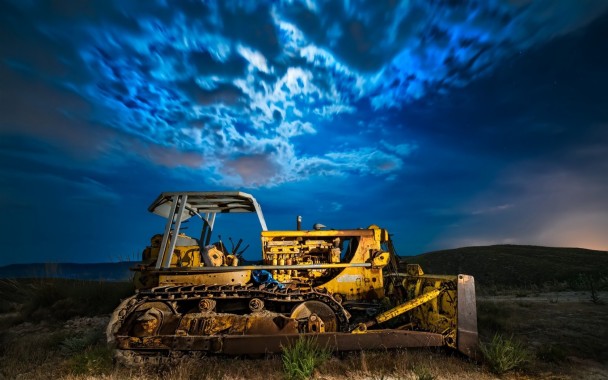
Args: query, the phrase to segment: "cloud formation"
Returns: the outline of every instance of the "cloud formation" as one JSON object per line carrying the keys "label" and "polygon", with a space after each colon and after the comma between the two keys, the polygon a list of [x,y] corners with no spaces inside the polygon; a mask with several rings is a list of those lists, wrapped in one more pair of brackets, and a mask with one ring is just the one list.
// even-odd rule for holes
{"label": "cloud formation", "polygon": [[[54,93],[76,101],[43,107],[50,113],[43,121],[19,113],[1,120],[3,129],[20,130],[27,125],[29,133],[40,134],[63,130],[72,137],[93,125],[97,133],[94,144],[106,151],[130,152],[157,165],[190,167],[205,174],[216,183],[234,186],[271,186],[316,175],[344,176],[349,174],[380,175],[390,179],[403,168],[406,159],[418,145],[401,137],[391,142],[360,137],[347,144],[324,145],[324,136],[335,132],[342,117],[357,116],[362,108],[378,110],[406,108],[410,102],[466,85],[509,58],[589,23],[608,7],[605,1],[558,2],[546,1],[431,2],[424,0],[406,2],[244,1],[147,1],[143,7],[140,2],[93,0],[76,4],[14,1],[3,5],[2,80],[15,75],[32,77],[47,99]],[[13,83],[8,86],[14,90],[21,84]]]}
{"label": "cloud formation", "polygon": [[[608,247],[608,237],[604,232],[608,221],[608,217],[604,211],[608,208],[608,201],[605,196],[608,191],[608,178],[598,178],[597,173],[608,171],[608,165],[603,158],[608,154],[606,134],[601,137],[603,148],[599,144],[583,149],[577,148],[567,150],[565,157],[548,162],[541,161],[518,163],[504,171],[492,186],[474,197],[468,204],[463,206],[457,222],[445,229],[440,242],[443,246],[487,245],[500,243],[513,244],[528,244],[576,247],[604,250]],[[492,204],[501,200],[509,203]]]}

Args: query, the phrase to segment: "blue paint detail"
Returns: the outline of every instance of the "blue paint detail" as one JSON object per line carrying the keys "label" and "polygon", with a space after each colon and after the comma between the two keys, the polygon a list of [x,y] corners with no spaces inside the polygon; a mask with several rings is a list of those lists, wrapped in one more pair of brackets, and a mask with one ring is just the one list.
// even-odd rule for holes
{"label": "blue paint detail", "polygon": [[269,286],[275,286],[281,289],[283,289],[285,286],[274,279],[271,273],[265,270],[256,270],[252,271],[252,280],[256,285],[265,284]]}

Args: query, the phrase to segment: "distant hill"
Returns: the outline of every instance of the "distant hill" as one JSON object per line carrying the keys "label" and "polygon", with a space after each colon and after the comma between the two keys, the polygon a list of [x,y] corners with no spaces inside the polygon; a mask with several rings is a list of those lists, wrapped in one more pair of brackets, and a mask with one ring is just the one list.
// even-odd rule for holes
{"label": "distant hill", "polygon": [[608,276],[608,252],[576,248],[559,248],[536,246],[514,245],[494,245],[492,246],[478,246],[436,251],[414,256],[400,258],[403,262],[420,264],[425,273],[442,274],[469,274],[474,276],[477,282],[484,285],[513,286],[542,285],[548,283],[563,282],[570,283],[579,279],[581,274],[596,276]]}
{"label": "distant hill", "polygon": [[114,263],[97,263],[89,264],[67,263],[56,263],[14,264],[0,267],[0,278],[60,278],[92,280],[127,281],[133,273],[128,270],[137,263],[133,262],[116,262]]}
{"label": "distant hill", "polygon": [[[467,247],[430,252],[415,256],[401,257],[401,261],[407,263],[419,263],[427,274],[469,274],[474,276],[477,283],[485,286],[518,287],[551,283],[565,283],[569,285],[580,280],[580,275],[591,275],[597,278],[604,277],[603,283],[608,281],[608,252],[574,248],[558,248],[516,245],[496,245],[488,246]],[[135,262],[118,262],[114,263],[79,264],[69,263],[37,264],[16,264],[0,267],[0,278],[39,278],[43,277],[75,279],[120,281],[129,279],[132,274],[128,269],[136,264]]]}

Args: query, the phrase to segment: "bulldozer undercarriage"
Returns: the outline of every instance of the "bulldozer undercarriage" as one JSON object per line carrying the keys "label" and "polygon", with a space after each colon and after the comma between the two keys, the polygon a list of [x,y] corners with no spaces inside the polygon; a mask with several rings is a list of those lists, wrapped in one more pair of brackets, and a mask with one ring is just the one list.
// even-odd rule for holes
{"label": "bulldozer undercarriage", "polygon": [[[418,265],[408,265],[404,273],[398,272],[398,263],[388,233],[374,225],[368,229],[317,231],[266,231],[260,207],[250,195],[236,192],[216,193],[163,193],[149,209],[168,218],[165,234],[153,237],[151,246],[144,251],[144,264],[136,268],[137,294],[124,300],[114,311],[107,329],[108,343],[114,347],[116,360],[127,365],[157,363],[212,354],[249,355],[277,353],[302,337],[314,337],[319,345],[335,351],[346,351],[368,349],[442,346],[456,349],[469,356],[475,356],[477,336],[474,279],[470,276],[425,275]],[[257,212],[262,225],[263,265],[238,266],[238,260],[222,261],[223,244],[198,248],[195,240],[177,232],[187,210],[191,215],[203,215],[206,206],[222,212]],[[200,242],[208,241],[215,220],[206,213],[207,217]],[[185,253],[192,253],[187,266],[181,263]],[[203,257],[203,253],[215,255],[210,259]],[[227,199],[223,210],[221,200]]]}
{"label": "bulldozer undercarriage", "polygon": [[[271,286],[229,285],[164,286],[140,291],[135,295],[123,301],[113,314],[107,333],[117,350],[116,357],[124,364],[160,363],[164,361],[211,354],[246,355],[277,353],[298,339],[307,336],[314,337],[321,346],[337,351],[349,351],[367,349],[444,346],[455,346],[456,328],[435,332],[410,330],[411,323],[396,327],[373,330],[367,328],[403,315],[402,308],[411,309],[437,298],[443,291],[433,290],[382,313],[376,313],[378,305],[352,304],[352,314],[332,295],[312,288],[292,290]],[[458,349],[471,356],[476,342],[476,332],[473,340],[466,344],[467,335],[460,338]],[[369,316],[375,313],[375,319]]]}
{"label": "bulldozer undercarriage", "polygon": [[[155,364],[188,358],[195,358],[210,354],[251,355],[278,353],[297,339],[307,336],[314,337],[319,345],[337,351],[347,351],[377,348],[444,346],[445,338],[442,334],[394,329],[370,330],[363,334],[350,333],[357,326],[347,323],[351,314],[330,295],[321,293],[313,289],[293,291],[278,288],[270,289],[263,287],[254,289],[250,286],[175,286],[157,288],[141,292],[124,301],[114,313],[108,329],[108,335],[115,337],[116,359],[126,365]],[[249,307],[249,314],[220,313],[223,302],[234,308],[235,303]],[[287,315],[278,311],[292,309]],[[188,309],[185,313],[179,311]]]}

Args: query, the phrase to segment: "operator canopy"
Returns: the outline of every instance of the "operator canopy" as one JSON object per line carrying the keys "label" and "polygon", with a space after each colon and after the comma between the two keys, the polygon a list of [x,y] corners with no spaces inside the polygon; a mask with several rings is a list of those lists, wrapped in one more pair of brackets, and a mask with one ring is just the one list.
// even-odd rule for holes
{"label": "operator canopy", "polygon": [[263,231],[267,229],[261,208],[254,197],[247,193],[236,191],[227,191],[223,192],[164,192],[149,206],[148,211],[166,218],[170,218],[172,210],[178,210],[173,207],[176,200],[179,202],[185,201],[185,205],[178,221],[184,221],[195,215],[206,219],[208,215],[212,215],[218,213],[256,213],[260,221]]}

